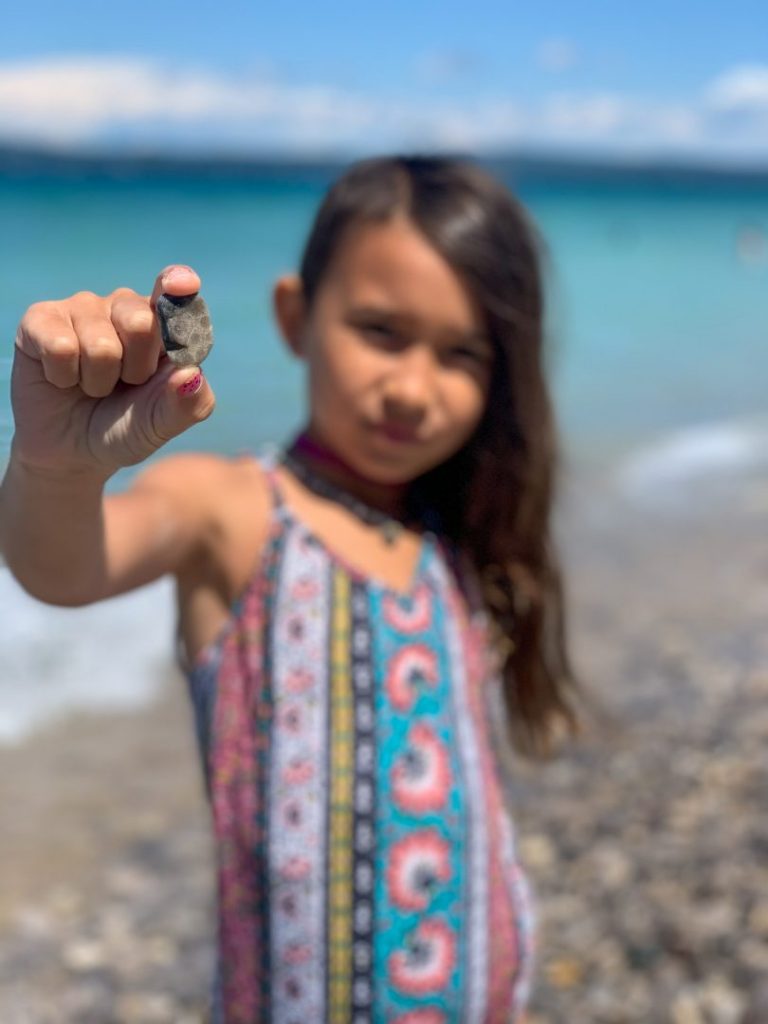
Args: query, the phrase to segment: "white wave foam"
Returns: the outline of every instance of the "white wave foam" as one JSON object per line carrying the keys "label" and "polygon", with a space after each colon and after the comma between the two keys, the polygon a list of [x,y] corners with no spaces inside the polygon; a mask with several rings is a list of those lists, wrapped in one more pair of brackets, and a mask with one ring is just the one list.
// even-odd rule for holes
{"label": "white wave foam", "polygon": [[173,581],[168,578],[123,596],[80,609],[57,608],[38,602],[23,591],[6,567],[0,565],[0,620],[2,624],[2,671],[0,675],[0,743],[16,742],[38,725],[74,708],[131,708],[146,702],[156,693],[165,671],[172,665],[174,620]]}
{"label": "white wave foam", "polygon": [[705,425],[677,432],[629,456],[618,471],[618,486],[629,497],[640,497],[669,492],[691,483],[722,478],[731,473],[752,469],[768,463],[768,426],[765,422],[752,420],[743,422],[737,421]]}

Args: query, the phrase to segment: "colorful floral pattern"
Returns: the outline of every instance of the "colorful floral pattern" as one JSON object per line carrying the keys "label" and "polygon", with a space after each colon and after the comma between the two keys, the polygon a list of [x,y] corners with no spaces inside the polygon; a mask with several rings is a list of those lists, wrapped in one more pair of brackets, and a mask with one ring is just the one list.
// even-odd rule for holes
{"label": "colorful floral pattern", "polygon": [[410,728],[406,740],[407,746],[395,761],[391,774],[393,799],[400,808],[412,814],[416,814],[439,810],[445,805],[448,798],[451,782],[450,762],[446,746],[438,737],[432,727],[419,721]]}
{"label": "colorful floral pattern", "polygon": [[392,1024],[447,1024],[447,1019],[445,1015],[441,1010],[434,1008],[427,1008],[407,1012],[392,1019]]}
{"label": "colorful floral pattern", "polygon": [[409,711],[417,701],[421,693],[437,685],[437,654],[425,644],[410,644],[405,646],[394,655],[389,663],[386,680],[387,693],[394,707],[401,712]]}
{"label": "colorful floral pattern", "polygon": [[447,924],[438,920],[428,920],[421,923],[406,936],[403,946],[391,954],[389,960],[389,973],[393,986],[410,995],[421,996],[438,994],[447,984],[456,961],[456,938],[454,930]]}
{"label": "colorful floral pattern", "polygon": [[400,909],[420,911],[427,909],[440,884],[449,881],[451,876],[450,849],[446,840],[434,829],[427,829],[407,836],[394,844],[391,850],[391,859],[387,869],[387,876],[391,902]]}
{"label": "colorful floral pattern", "polygon": [[424,583],[414,587],[413,597],[403,596],[385,595],[382,601],[382,609],[385,621],[392,627],[402,634],[407,635],[425,631],[429,628],[431,620],[432,602],[429,588]]}
{"label": "colorful floral pattern", "polygon": [[208,648],[189,674],[212,808],[219,867],[219,959],[213,1015],[214,1024],[315,1021],[385,1024],[507,1024],[518,1019],[528,997],[533,966],[534,924],[532,894],[516,857],[512,823],[505,811],[488,732],[485,690],[495,681],[484,654],[485,625],[460,587],[449,554],[428,537],[411,591],[403,595],[349,573],[344,561],[322,545],[282,503],[274,472],[267,466],[275,500],[275,518],[263,562],[218,644]]}

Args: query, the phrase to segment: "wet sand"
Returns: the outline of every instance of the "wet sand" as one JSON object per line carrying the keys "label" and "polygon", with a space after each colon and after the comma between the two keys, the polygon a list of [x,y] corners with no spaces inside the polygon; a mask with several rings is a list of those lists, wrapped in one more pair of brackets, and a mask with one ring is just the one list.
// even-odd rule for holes
{"label": "wet sand", "polygon": [[[670,492],[665,502],[631,504],[606,491],[603,500],[585,478],[568,485],[563,539],[572,606],[571,629],[577,665],[605,710],[606,720],[546,767],[516,761],[512,792],[520,853],[531,878],[540,910],[539,961],[529,1024],[764,1024],[768,1019],[768,741],[768,483],[747,476]],[[154,705],[131,713],[78,715],[33,735],[17,748],[0,749],[0,1019],[6,1024],[201,1021],[212,969],[213,879],[207,816],[184,683],[174,676]]]}

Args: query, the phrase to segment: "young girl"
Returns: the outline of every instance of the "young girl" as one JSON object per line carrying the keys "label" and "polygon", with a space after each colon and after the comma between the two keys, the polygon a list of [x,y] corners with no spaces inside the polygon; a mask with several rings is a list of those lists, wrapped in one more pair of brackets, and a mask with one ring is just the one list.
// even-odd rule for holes
{"label": "young girl", "polygon": [[542,363],[542,290],[536,233],[521,207],[498,182],[470,162],[400,157],[360,161],[336,182],[320,207],[297,274],[280,277],[273,292],[277,324],[291,351],[306,363],[308,405],[304,429],[278,458],[180,455],[151,463],[126,493],[104,497],[104,482],[120,467],[137,463],[213,410],[213,393],[198,368],[175,368],[165,357],[154,312],[158,295],[196,293],[202,282],[190,267],[172,266],[159,275],[150,298],[123,287],[104,297],[86,292],[29,307],[18,330],[12,386],[16,431],[2,495],[1,544],[11,570],[30,592],[49,602],[73,605],[104,599],[172,572],[178,581],[180,647],[191,687],[217,846],[219,935],[214,1020],[225,1024],[347,1022],[500,1024],[521,1019],[532,977],[534,938],[531,892],[519,865],[501,781],[505,739],[529,755],[546,753],[562,727],[576,728],[564,634],[562,593],[549,529],[556,441]]}

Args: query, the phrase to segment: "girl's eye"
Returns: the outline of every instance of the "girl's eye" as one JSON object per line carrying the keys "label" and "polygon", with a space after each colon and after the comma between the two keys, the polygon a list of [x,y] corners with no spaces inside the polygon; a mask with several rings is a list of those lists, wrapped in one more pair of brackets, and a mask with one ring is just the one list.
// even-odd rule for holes
{"label": "girl's eye", "polygon": [[395,334],[395,330],[384,324],[366,324],[362,325],[362,330],[383,337],[393,337]]}
{"label": "girl's eye", "polygon": [[466,346],[456,346],[450,350],[449,356],[452,358],[469,361],[481,365],[485,365],[488,361],[486,354],[475,348]]}
{"label": "girl's eye", "polygon": [[390,347],[394,345],[400,345],[405,343],[403,336],[393,327],[386,324],[378,323],[362,324],[360,329],[374,344],[383,345]]}

